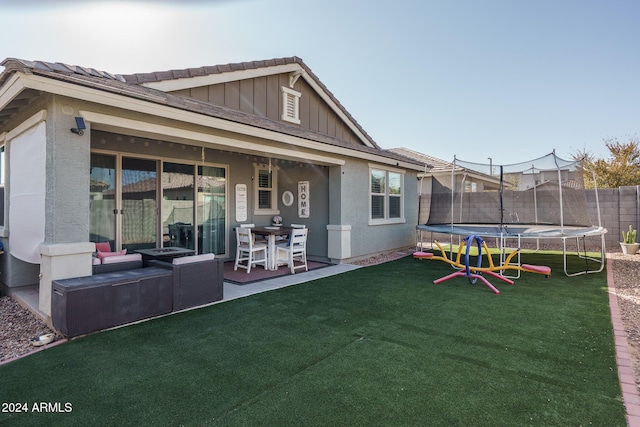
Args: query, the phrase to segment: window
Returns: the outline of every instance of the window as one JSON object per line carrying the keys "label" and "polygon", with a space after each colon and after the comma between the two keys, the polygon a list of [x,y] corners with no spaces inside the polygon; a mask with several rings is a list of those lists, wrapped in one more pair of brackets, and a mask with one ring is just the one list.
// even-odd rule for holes
{"label": "window", "polygon": [[282,86],[281,89],[283,98],[282,99],[283,109],[281,119],[285,121],[291,122],[296,124],[300,124],[299,113],[299,100],[301,96],[301,93],[289,88]]}
{"label": "window", "polygon": [[371,219],[385,219],[385,192],[386,186],[385,181],[386,175],[385,171],[375,170],[371,170]]}
{"label": "window", "polygon": [[468,182],[465,182],[465,187],[464,192],[477,192],[477,184],[478,183],[466,181]]}
{"label": "window", "polygon": [[254,185],[255,189],[254,193],[255,205],[254,215],[274,215],[279,214],[279,210],[277,208],[277,176],[278,168],[269,165],[257,164],[254,167]]}
{"label": "window", "polygon": [[370,168],[370,219],[372,224],[404,222],[403,201],[403,173],[396,171]]}

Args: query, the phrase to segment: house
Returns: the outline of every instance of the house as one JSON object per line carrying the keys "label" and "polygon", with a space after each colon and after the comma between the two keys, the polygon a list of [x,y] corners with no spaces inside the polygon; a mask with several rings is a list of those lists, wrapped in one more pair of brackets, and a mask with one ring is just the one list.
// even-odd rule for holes
{"label": "house", "polygon": [[0,257],[0,279],[4,294],[23,286],[39,285],[39,310],[50,316],[51,280],[91,275],[91,262],[96,242],[109,242],[113,250],[132,250],[178,245],[232,260],[235,256],[235,227],[244,222],[270,226],[273,216],[281,216],[285,223],[303,223],[309,228],[308,257],[337,264],[414,244],[418,211],[417,174],[425,168],[423,162],[381,149],[299,57],[128,75],[120,75],[73,65],[5,58],[0,81],[0,238],[6,251]]}

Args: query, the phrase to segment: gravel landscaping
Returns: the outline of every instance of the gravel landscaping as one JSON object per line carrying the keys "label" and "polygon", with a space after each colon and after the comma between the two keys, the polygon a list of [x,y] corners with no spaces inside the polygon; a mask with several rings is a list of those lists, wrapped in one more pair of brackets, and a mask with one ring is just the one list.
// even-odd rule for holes
{"label": "gravel landscaping", "polygon": [[26,354],[36,349],[30,342],[31,338],[52,332],[43,321],[28,310],[21,306],[17,301],[10,297],[6,296],[0,298],[0,363]]}

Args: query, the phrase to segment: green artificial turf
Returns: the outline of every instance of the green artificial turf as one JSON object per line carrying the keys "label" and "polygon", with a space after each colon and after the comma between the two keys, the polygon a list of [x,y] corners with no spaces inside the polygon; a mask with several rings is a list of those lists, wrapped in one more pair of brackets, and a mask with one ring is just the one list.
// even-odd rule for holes
{"label": "green artificial turf", "polygon": [[[80,338],[0,367],[0,402],[27,402],[30,413],[0,413],[0,425],[271,426],[550,426],[589,425],[626,426],[616,367],[605,273],[569,278],[562,273],[562,257],[556,254],[527,255],[525,262],[552,266],[551,278],[526,273],[512,285],[489,279],[503,293],[497,296],[485,286],[459,277],[435,286],[433,280],[452,272],[443,262],[406,258],[307,283]],[[71,403],[71,412],[31,413],[32,404],[41,402]]]}

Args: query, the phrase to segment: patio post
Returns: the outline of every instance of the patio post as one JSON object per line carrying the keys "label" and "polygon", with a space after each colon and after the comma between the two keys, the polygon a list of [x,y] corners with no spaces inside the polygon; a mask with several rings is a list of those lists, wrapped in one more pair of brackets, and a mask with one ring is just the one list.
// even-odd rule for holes
{"label": "patio post", "polygon": [[340,262],[351,257],[351,225],[332,225],[327,225],[328,235],[328,257],[333,260],[336,260]]}

